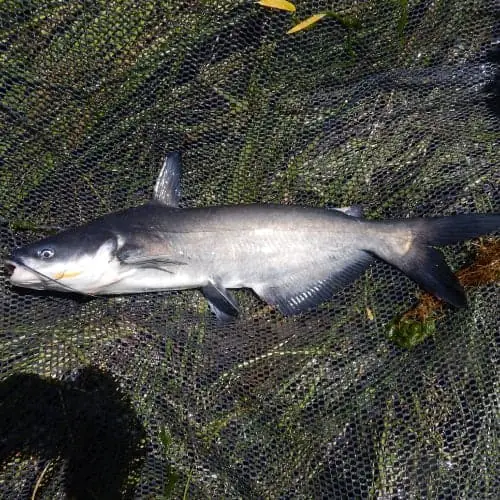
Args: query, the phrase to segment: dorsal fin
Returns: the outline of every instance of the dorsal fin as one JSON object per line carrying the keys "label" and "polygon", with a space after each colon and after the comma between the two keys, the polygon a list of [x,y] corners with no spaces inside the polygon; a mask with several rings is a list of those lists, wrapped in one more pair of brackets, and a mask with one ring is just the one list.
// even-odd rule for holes
{"label": "dorsal fin", "polygon": [[171,152],[166,156],[159,174],[155,185],[153,199],[157,202],[170,207],[178,207],[181,191],[180,185],[181,177],[181,156],[179,152]]}

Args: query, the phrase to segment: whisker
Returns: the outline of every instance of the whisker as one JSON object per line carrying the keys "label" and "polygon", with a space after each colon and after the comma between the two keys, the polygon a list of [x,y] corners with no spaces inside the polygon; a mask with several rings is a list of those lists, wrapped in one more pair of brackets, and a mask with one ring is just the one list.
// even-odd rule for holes
{"label": "whisker", "polygon": [[21,265],[32,272],[37,275],[45,281],[53,282],[71,292],[82,295],[87,295],[92,297],[96,297],[96,295],[89,293],[85,293],[75,289],[70,286],[63,283],[44,274],[28,265],[23,263],[19,263],[19,264],[15,261],[16,265]]}

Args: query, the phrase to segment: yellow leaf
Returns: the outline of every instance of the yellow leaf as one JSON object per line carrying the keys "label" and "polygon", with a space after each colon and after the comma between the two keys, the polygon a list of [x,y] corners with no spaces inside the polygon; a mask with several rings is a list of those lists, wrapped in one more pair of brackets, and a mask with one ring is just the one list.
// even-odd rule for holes
{"label": "yellow leaf", "polygon": [[374,320],[374,314],[372,310],[368,307],[366,307],[366,313],[369,320],[372,321]]}
{"label": "yellow leaf", "polygon": [[321,14],[316,14],[306,19],[287,31],[287,34],[291,34],[302,30],[314,24],[327,15],[325,14],[327,13],[319,13]]}
{"label": "yellow leaf", "polygon": [[267,7],[274,8],[291,12],[295,12],[296,8],[294,4],[285,0],[260,0],[256,2],[262,6]]}

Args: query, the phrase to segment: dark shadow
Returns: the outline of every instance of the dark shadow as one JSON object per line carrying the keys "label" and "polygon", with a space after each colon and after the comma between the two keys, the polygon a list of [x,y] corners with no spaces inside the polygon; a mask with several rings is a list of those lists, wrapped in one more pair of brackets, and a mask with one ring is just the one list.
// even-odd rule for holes
{"label": "dark shadow", "polygon": [[46,460],[62,458],[66,461],[65,475],[65,488],[67,497],[74,499],[120,499],[133,497],[132,476],[138,477],[146,452],[144,447],[145,431],[128,398],[119,392],[118,386],[109,373],[90,367],[81,370],[61,381],[30,374],[13,375],[0,383],[0,464],[19,456],[35,456]]}
{"label": "dark shadow", "polygon": [[489,95],[486,101],[488,106],[493,113],[498,117],[500,117],[500,47],[496,47],[496,48],[490,51],[488,55],[488,61],[494,64],[496,67],[495,75],[493,81],[489,84],[485,90]]}

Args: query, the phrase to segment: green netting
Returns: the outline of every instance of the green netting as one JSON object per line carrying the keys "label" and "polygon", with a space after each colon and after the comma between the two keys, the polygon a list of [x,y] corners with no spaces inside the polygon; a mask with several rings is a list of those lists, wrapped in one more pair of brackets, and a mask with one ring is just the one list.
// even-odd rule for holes
{"label": "green netting", "polygon": [[[296,14],[263,7],[251,1],[5,1],[1,3],[0,253],[3,258],[16,246],[149,199],[166,150],[183,151],[183,206],[196,206],[257,201],[318,206],[362,205],[368,218],[381,218],[500,211],[499,134],[495,48],[499,44],[498,5],[494,0],[438,1],[296,1]],[[498,401],[498,333],[500,329],[498,283],[468,288],[469,309],[445,308],[417,330],[400,333],[399,343],[388,337],[389,324],[415,304],[420,290],[402,274],[379,262],[357,281],[311,312],[286,319],[246,291],[236,292],[243,312],[235,324],[217,325],[200,293],[192,291],[92,299],[12,288],[0,269],[0,497],[5,498],[455,498],[495,498],[499,492]],[[471,263],[480,243],[469,242],[444,249],[448,261],[455,269]],[[299,21],[326,10],[331,14],[306,30],[287,36],[286,31]]]}

